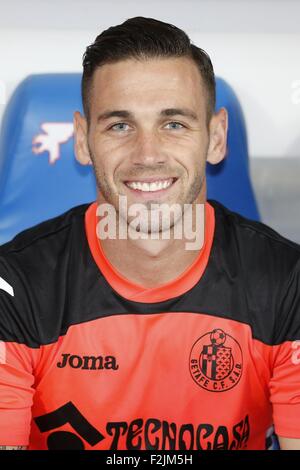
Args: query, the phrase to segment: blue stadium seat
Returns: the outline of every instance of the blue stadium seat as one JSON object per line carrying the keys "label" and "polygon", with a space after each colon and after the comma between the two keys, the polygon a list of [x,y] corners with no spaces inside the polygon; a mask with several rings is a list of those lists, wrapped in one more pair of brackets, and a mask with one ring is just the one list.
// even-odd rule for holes
{"label": "blue stadium seat", "polygon": [[246,127],[241,106],[233,90],[226,81],[220,78],[216,78],[216,110],[225,107],[228,111],[229,120],[228,127],[228,134],[226,158],[217,165],[207,165],[207,176],[208,198],[218,200],[228,208],[254,220],[259,220],[259,215],[250,177]]}
{"label": "blue stadium seat", "polygon": [[[60,214],[73,206],[94,200],[96,196],[96,187],[92,167],[79,164],[75,158],[73,148],[73,110],[82,110],[80,87],[81,74],[44,74],[30,76],[20,83],[7,105],[3,119],[0,137],[0,244],[10,240],[19,232],[42,221]],[[231,209],[253,219],[259,219],[256,203],[249,175],[246,130],[241,107],[232,89],[224,80],[217,78],[217,109],[224,105],[229,111],[229,135],[227,156],[225,161],[216,166],[207,165],[208,197],[218,200]]]}

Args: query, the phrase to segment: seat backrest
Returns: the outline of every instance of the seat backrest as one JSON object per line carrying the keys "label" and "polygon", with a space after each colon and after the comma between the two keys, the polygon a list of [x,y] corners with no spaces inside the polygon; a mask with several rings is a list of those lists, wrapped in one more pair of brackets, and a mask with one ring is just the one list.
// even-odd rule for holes
{"label": "seat backrest", "polygon": [[226,157],[222,162],[217,165],[212,165],[208,164],[206,173],[207,179],[207,192],[208,198],[217,200],[230,209],[254,220],[259,220],[259,215],[250,176],[249,167],[247,136],[245,121],[240,103],[236,95],[233,90],[225,80],[218,78],[216,80],[216,111],[223,107],[227,109],[229,118],[227,148]]}
{"label": "seat backrest", "polygon": [[[74,156],[73,143],[73,110],[82,110],[80,87],[81,74],[43,74],[29,76],[19,84],[7,105],[3,118],[0,139],[0,244],[10,240],[17,233],[42,221],[60,214],[74,206],[95,200],[96,196],[96,185],[92,167],[80,165]],[[229,130],[228,155],[225,162],[215,168],[208,166],[207,170],[208,184],[208,196],[221,202],[246,216],[258,219],[257,209],[248,171],[248,157],[246,133],[244,121],[239,103],[231,88],[224,80],[217,78],[217,109],[222,106],[227,107],[229,112]]]}

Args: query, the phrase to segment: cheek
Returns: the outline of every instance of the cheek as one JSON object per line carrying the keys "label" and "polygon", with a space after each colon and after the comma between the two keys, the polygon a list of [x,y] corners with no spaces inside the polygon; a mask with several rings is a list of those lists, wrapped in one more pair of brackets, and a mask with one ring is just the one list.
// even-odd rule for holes
{"label": "cheek", "polygon": [[202,135],[197,132],[193,132],[191,133],[183,134],[165,139],[165,144],[170,150],[171,148],[174,155],[182,155],[182,156],[186,155],[189,157],[193,158],[193,155],[204,155],[207,143],[205,139]]}
{"label": "cheek", "polygon": [[100,151],[105,154],[112,153],[112,154],[117,153],[124,152],[128,146],[128,145],[132,145],[132,139],[128,138],[126,135],[122,136],[112,135],[108,135],[99,133],[95,135],[94,142],[95,147]]}
{"label": "cheek", "polygon": [[114,147],[107,142],[103,143],[98,142],[94,152],[94,165],[96,170],[98,174],[105,176],[107,180],[112,180],[115,172],[124,160],[124,152],[120,152],[114,145]]}
{"label": "cheek", "polygon": [[206,161],[206,155],[203,149],[198,148],[188,149],[185,147],[181,149],[179,145],[176,150],[176,156],[174,153],[174,157],[176,161],[180,166],[184,168],[185,172],[185,176],[190,180],[195,178],[195,176],[199,176],[205,171]]}

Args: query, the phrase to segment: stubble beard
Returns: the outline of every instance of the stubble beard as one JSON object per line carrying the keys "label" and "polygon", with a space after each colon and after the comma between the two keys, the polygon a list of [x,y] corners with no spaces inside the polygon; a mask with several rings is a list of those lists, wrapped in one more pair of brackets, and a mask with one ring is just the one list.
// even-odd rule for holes
{"label": "stubble beard", "polygon": [[[186,196],[171,204],[167,203],[170,207],[173,204],[178,204],[181,208],[181,215],[178,217],[175,216],[171,218],[168,225],[165,227],[162,220],[154,231],[161,233],[165,230],[172,230],[175,224],[179,222],[184,213],[185,205],[192,205],[198,198],[203,189],[203,185],[205,184],[205,165],[204,168],[199,168],[187,193]],[[126,195],[113,191],[104,173],[102,175],[94,163],[94,169],[97,187],[103,201],[113,206],[116,212],[117,217],[120,218],[129,225],[130,223],[130,218],[128,215],[128,211],[124,214],[122,210],[120,212],[119,199],[120,195],[124,196]],[[144,224],[140,228],[139,232],[144,232],[150,234],[153,230],[153,226],[150,225],[151,211],[151,205],[155,204],[157,208],[158,202],[154,199],[152,200],[144,201],[143,204],[147,212],[147,216]],[[92,160],[94,162],[93,157]]]}

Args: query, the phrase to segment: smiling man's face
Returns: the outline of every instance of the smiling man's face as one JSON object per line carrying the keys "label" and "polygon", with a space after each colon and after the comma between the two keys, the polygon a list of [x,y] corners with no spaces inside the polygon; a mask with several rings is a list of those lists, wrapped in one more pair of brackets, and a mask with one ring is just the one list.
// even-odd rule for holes
{"label": "smiling man's face", "polygon": [[227,120],[226,111],[221,115],[215,117],[214,131],[210,133],[207,124],[207,100],[200,73],[195,63],[190,58],[154,58],[145,60],[130,59],[111,64],[106,64],[95,70],[90,93],[90,124],[88,129],[86,121],[77,111],[75,115],[75,147],[77,158],[83,163],[87,163],[90,157],[94,166],[99,193],[98,202],[109,202],[118,210],[119,196],[126,196],[128,207],[134,203],[142,203],[150,207],[150,203],[185,204],[205,202],[205,164],[207,159],[218,160],[222,159],[222,139],[226,142]]}

